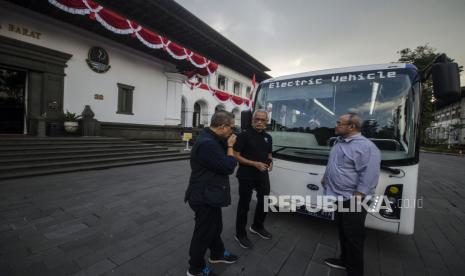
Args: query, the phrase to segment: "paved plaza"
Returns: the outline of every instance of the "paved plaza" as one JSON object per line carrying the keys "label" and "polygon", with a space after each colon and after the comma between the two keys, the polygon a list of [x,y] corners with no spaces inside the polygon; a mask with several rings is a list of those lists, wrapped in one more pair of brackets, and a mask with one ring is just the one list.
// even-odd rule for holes
{"label": "paved plaza", "polygon": [[[187,160],[173,162],[9,180],[0,182],[0,275],[184,275],[187,268],[188,248],[193,228],[193,211],[182,201],[190,171]],[[423,198],[423,208],[417,211],[415,234],[411,236],[401,236],[368,229],[365,254],[366,276],[433,275],[464,275],[465,267],[465,158],[434,154],[421,154],[419,197]],[[338,246],[337,229],[333,223],[296,214],[268,214],[267,226],[274,235],[270,241],[251,236],[255,246],[253,250],[246,250],[239,247],[233,239],[237,193],[237,180],[232,176],[233,205],[223,210],[224,231],[223,238],[228,249],[241,256],[239,262],[232,265],[213,265],[214,270],[222,275],[316,275],[346,275],[338,271],[328,269],[323,263],[323,259],[337,255]]]}

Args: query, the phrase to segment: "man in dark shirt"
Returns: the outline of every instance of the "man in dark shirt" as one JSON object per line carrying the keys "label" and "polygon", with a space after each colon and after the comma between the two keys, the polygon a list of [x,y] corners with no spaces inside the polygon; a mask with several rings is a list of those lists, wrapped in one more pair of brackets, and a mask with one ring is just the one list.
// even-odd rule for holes
{"label": "man in dark shirt", "polygon": [[195,214],[195,225],[189,251],[190,258],[187,276],[212,276],[216,275],[206,266],[204,258],[206,251],[210,249],[209,263],[225,263],[230,264],[236,262],[238,257],[228,252],[225,248],[221,238],[222,226],[222,208],[231,204],[229,175],[233,173],[237,164],[233,151],[233,146],[236,141],[236,137],[233,133],[234,123],[234,115],[226,111],[218,111],[212,117],[210,127],[205,129],[198,137],[192,149],[190,163],[192,171],[185,197]]}
{"label": "man in dark shirt", "polygon": [[236,234],[235,238],[243,248],[250,248],[252,245],[246,234],[247,216],[253,191],[254,189],[257,193],[257,202],[253,224],[249,227],[249,231],[265,239],[271,239],[272,235],[265,229],[263,224],[265,220],[266,214],[264,211],[264,197],[270,194],[270,185],[268,172],[272,169],[272,137],[265,132],[268,116],[267,112],[263,110],[258,110],[253,113],[252,122],[253,127],[239,134],[236,144],[234,146],[234,153],[240,165],[237,173],[237,177],[239,181],[239,201],[237,210],[236,227]]}

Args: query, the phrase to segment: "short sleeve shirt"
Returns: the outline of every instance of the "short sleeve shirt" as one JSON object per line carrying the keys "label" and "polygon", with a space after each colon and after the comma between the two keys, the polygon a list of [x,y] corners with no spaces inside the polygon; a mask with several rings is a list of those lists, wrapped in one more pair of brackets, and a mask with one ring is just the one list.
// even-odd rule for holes
{"label": "short sleeve shirt", "polygon": [[[239,152],[241,156],[249,160],[267,163],[268,159],[268,155],[272,152],[272,137],[267,133],[265,131],[259,132],[252,128],[244,131],[238,135],[236,142],[234,146],[234,151]],[[254,167],[239,164],[239,168],[237,172],[237,178],[254,178],[260,176],[261,172]]]}

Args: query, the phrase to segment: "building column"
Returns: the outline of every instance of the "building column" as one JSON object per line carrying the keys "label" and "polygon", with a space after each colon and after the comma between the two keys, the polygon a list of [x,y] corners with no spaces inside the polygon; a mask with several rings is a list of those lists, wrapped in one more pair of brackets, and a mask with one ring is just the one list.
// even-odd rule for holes
{"label": "building column", "polygon": [[177,125],[181,124],[181,116],[182,94],[182,89],[184,81],[187,80],[187,76],[177,73],[164,72],[167,77],[166,105],[165,116],[165,125]]}
{"label": "building column", "polygon": [[189,108],[187,108],[185,112],[185,119],[186,117],[185,127],[193,127],[193,109]]}

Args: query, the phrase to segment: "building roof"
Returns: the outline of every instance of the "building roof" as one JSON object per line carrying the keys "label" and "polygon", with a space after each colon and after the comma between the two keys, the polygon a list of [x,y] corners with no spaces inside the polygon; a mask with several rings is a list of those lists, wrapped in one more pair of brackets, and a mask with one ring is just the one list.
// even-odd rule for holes
{"label": "building roof", "polygon": [[[210,59],[215,62],[226,66],[250,78],[255,74],[258,82],[271,77],[264,72],[271,70],[251,56],[173,0],[140,0],[124,1],[94,0],[103,6],[160,34],[165,37]],[[174,61],[166,52],[150,49],[133,40],[130,36],[122,36],[109,32],[88,18],[81,16],[75,16],[65,13],[51,5],[46,1],[22,0],[7,0],[11,2],[77,26],[149,54],[176,64],[179,70],[183,71],[191,69],[191,65],[181,61]]]}

